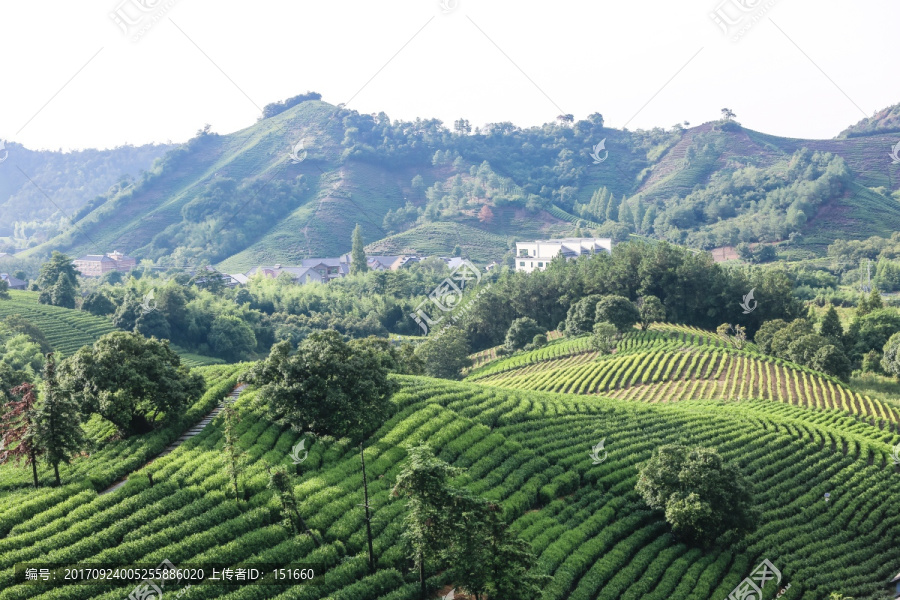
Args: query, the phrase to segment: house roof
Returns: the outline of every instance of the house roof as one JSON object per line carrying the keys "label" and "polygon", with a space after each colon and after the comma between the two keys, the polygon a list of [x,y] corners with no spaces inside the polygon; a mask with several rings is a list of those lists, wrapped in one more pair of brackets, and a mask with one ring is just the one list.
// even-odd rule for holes
{"label": "house roof", "polygon": [[895,578],[891,580],[891,583],[894,583],[900,581],[900,574],[899,572]]}
{"label": "house roof", "polygon": [[13,288],[18,287],[23,287],[27,285],[25,281],[16,278],[11,276],[7,273],[0,273],[0,278],[8,283],[9,287]]}
{"label": "house roof", "polygon": [[98,262],[114,262],[114,259],[110,258],[105,255],[85,255],[75,260],[77,261]]}

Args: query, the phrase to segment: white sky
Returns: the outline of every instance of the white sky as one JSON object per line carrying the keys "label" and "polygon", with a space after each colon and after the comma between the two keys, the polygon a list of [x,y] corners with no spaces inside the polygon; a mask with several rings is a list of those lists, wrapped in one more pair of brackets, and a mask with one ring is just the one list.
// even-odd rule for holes
{"label": "white sky", "polygon": [[[516,0],[444,0],[453,10],[443,15],[438,0],[240,0],[0,0],[0,138],[38,149],[69,149],[186,140],[207,121],[217,133],[228,133],[254,123],[263,105],[311,90],[320,92],[326,101],[366,113],[384,110],[392,119],[439,118],[449,126],[461,116],[474,125],[507,120],[521,126],[539,125],[566,111],[579,119],[600,111],[610,127],[649,128],[689,120],[693,125],[719,117],[722,106],[730,107],[745,127],[790,137],[827,138],[877,110],[900,101],[898,46],[899,1],[726,0],[721,10],[732,18],[741,15],[738,4],[767,11],[739,41],[730,41],[709,17],[722,0]],[[137,16],[140,3],[159,11],[166,4],[173,5],[137,43],[129,40],[108,15],[121,6],[121,14]]]}

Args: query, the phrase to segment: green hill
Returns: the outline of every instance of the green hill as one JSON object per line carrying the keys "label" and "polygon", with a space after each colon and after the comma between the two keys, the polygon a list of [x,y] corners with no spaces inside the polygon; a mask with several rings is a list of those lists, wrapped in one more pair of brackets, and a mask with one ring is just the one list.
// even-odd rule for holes
{"label": "green hill", "polygon": [[[467,470],[456,483],[497,503],[515,532],[533,547],[541,570],[552,577],[542,596],[544,600],[581,599],[633,600],[725,598],[765,558],[782,573],[781,586],[767,585],[766,598],[790,583],[786,598],[820,599],[835,591],[858,596],[884,589],[898,568],[895,547],[900,521],[890,510],[897,477],[888,453],[898,437],[839,413],[765,401],[689,401],[650,404],[618,399],[509,390],[416,377],[397,377],[403,388],[395,395],[396,413],[365,445],[377,572],[368,572],[358,448],[343,440],[315,439],[294,490],[303,516],[324,542],[319,549],[308,536],[290,536],[278,522],[278,501],[266,487],[268,464],[292,464],[288,453],[303,435],[264,420],[251,390],[239,398],[239,443],[249,456],[242,480],[249,501],[237,504],[227,491],[222,425],[219,419],[174,452],[132,472],[125,487],[104,497],[80,482],[93,466],[102,471],[114,455],[133,456],[125,441],[117,442],[63,469],[64,487],[27,490],[27,473],[0,494],[6,500],[0,518],[0,600],[19,598],[111,599],[124,597],[135,585],[82,585],[59,588],[13,585],[12,566],[20,562],[156,564],[165,559],[175,564],[304,563],[315,567],[315,586],[193,586],[192,597],[233,599],[344,598],[416,599],[419,591],[400,539],[405,504],[389,493],[409,443],[428,442],[442,459]],[[743,470],[754,488],[752,500],[760,515],[755,529],[737,544],[689,547],[674,538],[660,515],[646,509],[634,490],[638,469],[660,445],[677,442],[713,447]],[[429,569],[429,586],[442,594],[456,583]],[[594,465],[587,451],[604,438],[609,458]],[[220,391],[234,380],[219,370]],[[13,467],[0,467],[4,481]]]}
{"label": "green hill", "polygon": [[[12,315],[19,315],[42,331],[55,351],[64,356],[69,356],[83,346],[92,344],[103,335],[117,330],[108,319],[92,315],[86,312],[37,303],[38,292],[10,291],[11,300],[0,300],[0,320]],[[177,347],[173,347],[182,359],[183,363],[190,367],[223,363],[221,359],[193,354]]]}
{"label": "green hill", "polygon": [[[415,252],[447,255],[462,239],[471,258],[500,261],[509,250],[509,240],[571,235],[580,219],[586,233],[623,238],[634,233],[703,248],[747,242],[791,241],[819,255],[834,239],[859,239],[891,233],[900,221],[900,206],[893,195],[900,187],[896,166],[890,164],[891,133],[873,125],[872,132],[830,140],[789,139],[749,130],[732,121],[715,121],[688,129],[621,131],[605,128],[601,118],[522,129],[507,123],[493,124],[468,135],[452,132],[437,120],[392,121],[384,115],[364,115],[317,100],[306,100],[234,133],[221,135],[205,131],[161,159],[133,185],[93,200],[76,214],[77,225],[27,253],[41,256],[54,248],[74,255],[118,248],[134,256],[178,265],[206,260],[232,271],[264,263],[291,263],[307,256],[336,256],[350,250],[350,231],[359,222],[371,252]],[[588,157],[592,146],[605,139],[609,159],[597,165]],[[584,208],[598,190],[606,188],[614,206]],[[303,141],[301,162],[290,158],[297,141]],[[618,206],[624,196],[628,210]]]}

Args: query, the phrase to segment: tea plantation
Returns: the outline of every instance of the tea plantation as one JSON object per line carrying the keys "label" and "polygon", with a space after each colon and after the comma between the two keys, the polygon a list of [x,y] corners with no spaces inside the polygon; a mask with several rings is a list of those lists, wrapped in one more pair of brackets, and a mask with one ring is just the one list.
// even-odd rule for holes
{"label": "tea plantation", "polygon": [[[14,584],[12,566],[24,562],[143,564],[170,560],[173,564],[304,563],[315,566],[315,585],[192,586],[186,598],[269,599],[417,599],[418,585],[400,539],[405,508],[390,492],[410,444],[427,442],[441,459],[466,470],[453,482],[497,503],[517,534],[531,544],[541,570],[550,576],[543,599],[724,599],[765,558],[781,571],[785,599],[819,600],[836,591],[857,597],[883,590],[900,565],[896,552],[900,529],[896,498],[900,474],[891,459],[891,447],[900,441],[896,434],[848,414],[847,408],[765,400],[688,400],[650,403],[593,395],[560,394],[409,376],[393,376],[400,384],[393,416],[364,444],[377,571],[368,570],[359,451],[347,441],[313,437],[269,423],[252,387],[237,399],[239,444],[247,455],[240,486],[247,500],[237,503],[229,490],[221,417],[172,453],[141,466],[194,418],[206,411],[233,387],[243,366],[204,367],[211,389],[174,430],[128,440],[108,442],[63,470],[63,487],[28,489],[28,470],[0,466],[0,599],[122,599],[135,587],[104,584],[58,587]],[[758,515],[755,529],[737,542],[699,549],[675,540],[662,516],[647,509],[634,489],[639,468],[660,445],[676,442],[715,448],[749,478]],[[305,436],[308,452],[294,489],[301,514],[322,542],[319,548],[309,536],[292,536],[280,524],[279,501],[266,487],[269,467],[283,463],[295,470],[289,452]],[[428,571],[434,599],[456,586],[440,572]],[[95,492],[130,471],[126,486],[103,496]],[[608,455],[597,465],[588,451],[603,438]],[[769,389],[767,378],[783,372],[773,368],[757,371],[763,391]],[[94,421],[87,429],[99,441],[110,432]],[[642,386],[687,371],[671,368]],[[651,344],[645,356],[666,355]],[[763,596],[772,599],[777,591],[770,583]],[[653,336],[638,333],[636,343]]]}

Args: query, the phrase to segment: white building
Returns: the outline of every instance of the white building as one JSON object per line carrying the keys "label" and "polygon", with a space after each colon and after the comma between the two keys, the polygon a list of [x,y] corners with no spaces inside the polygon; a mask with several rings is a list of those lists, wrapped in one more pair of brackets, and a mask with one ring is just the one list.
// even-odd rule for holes
{"label": "white building", "polygon": [[516,271],[529,272],[536,270],[544,270],[552,259],[560,254],[569,259],[586,254],[593,254],[599,251],[611,253],[612,243],[611,238],[565,238],[554,240],[539,240],[531,242],[516,242]]}

